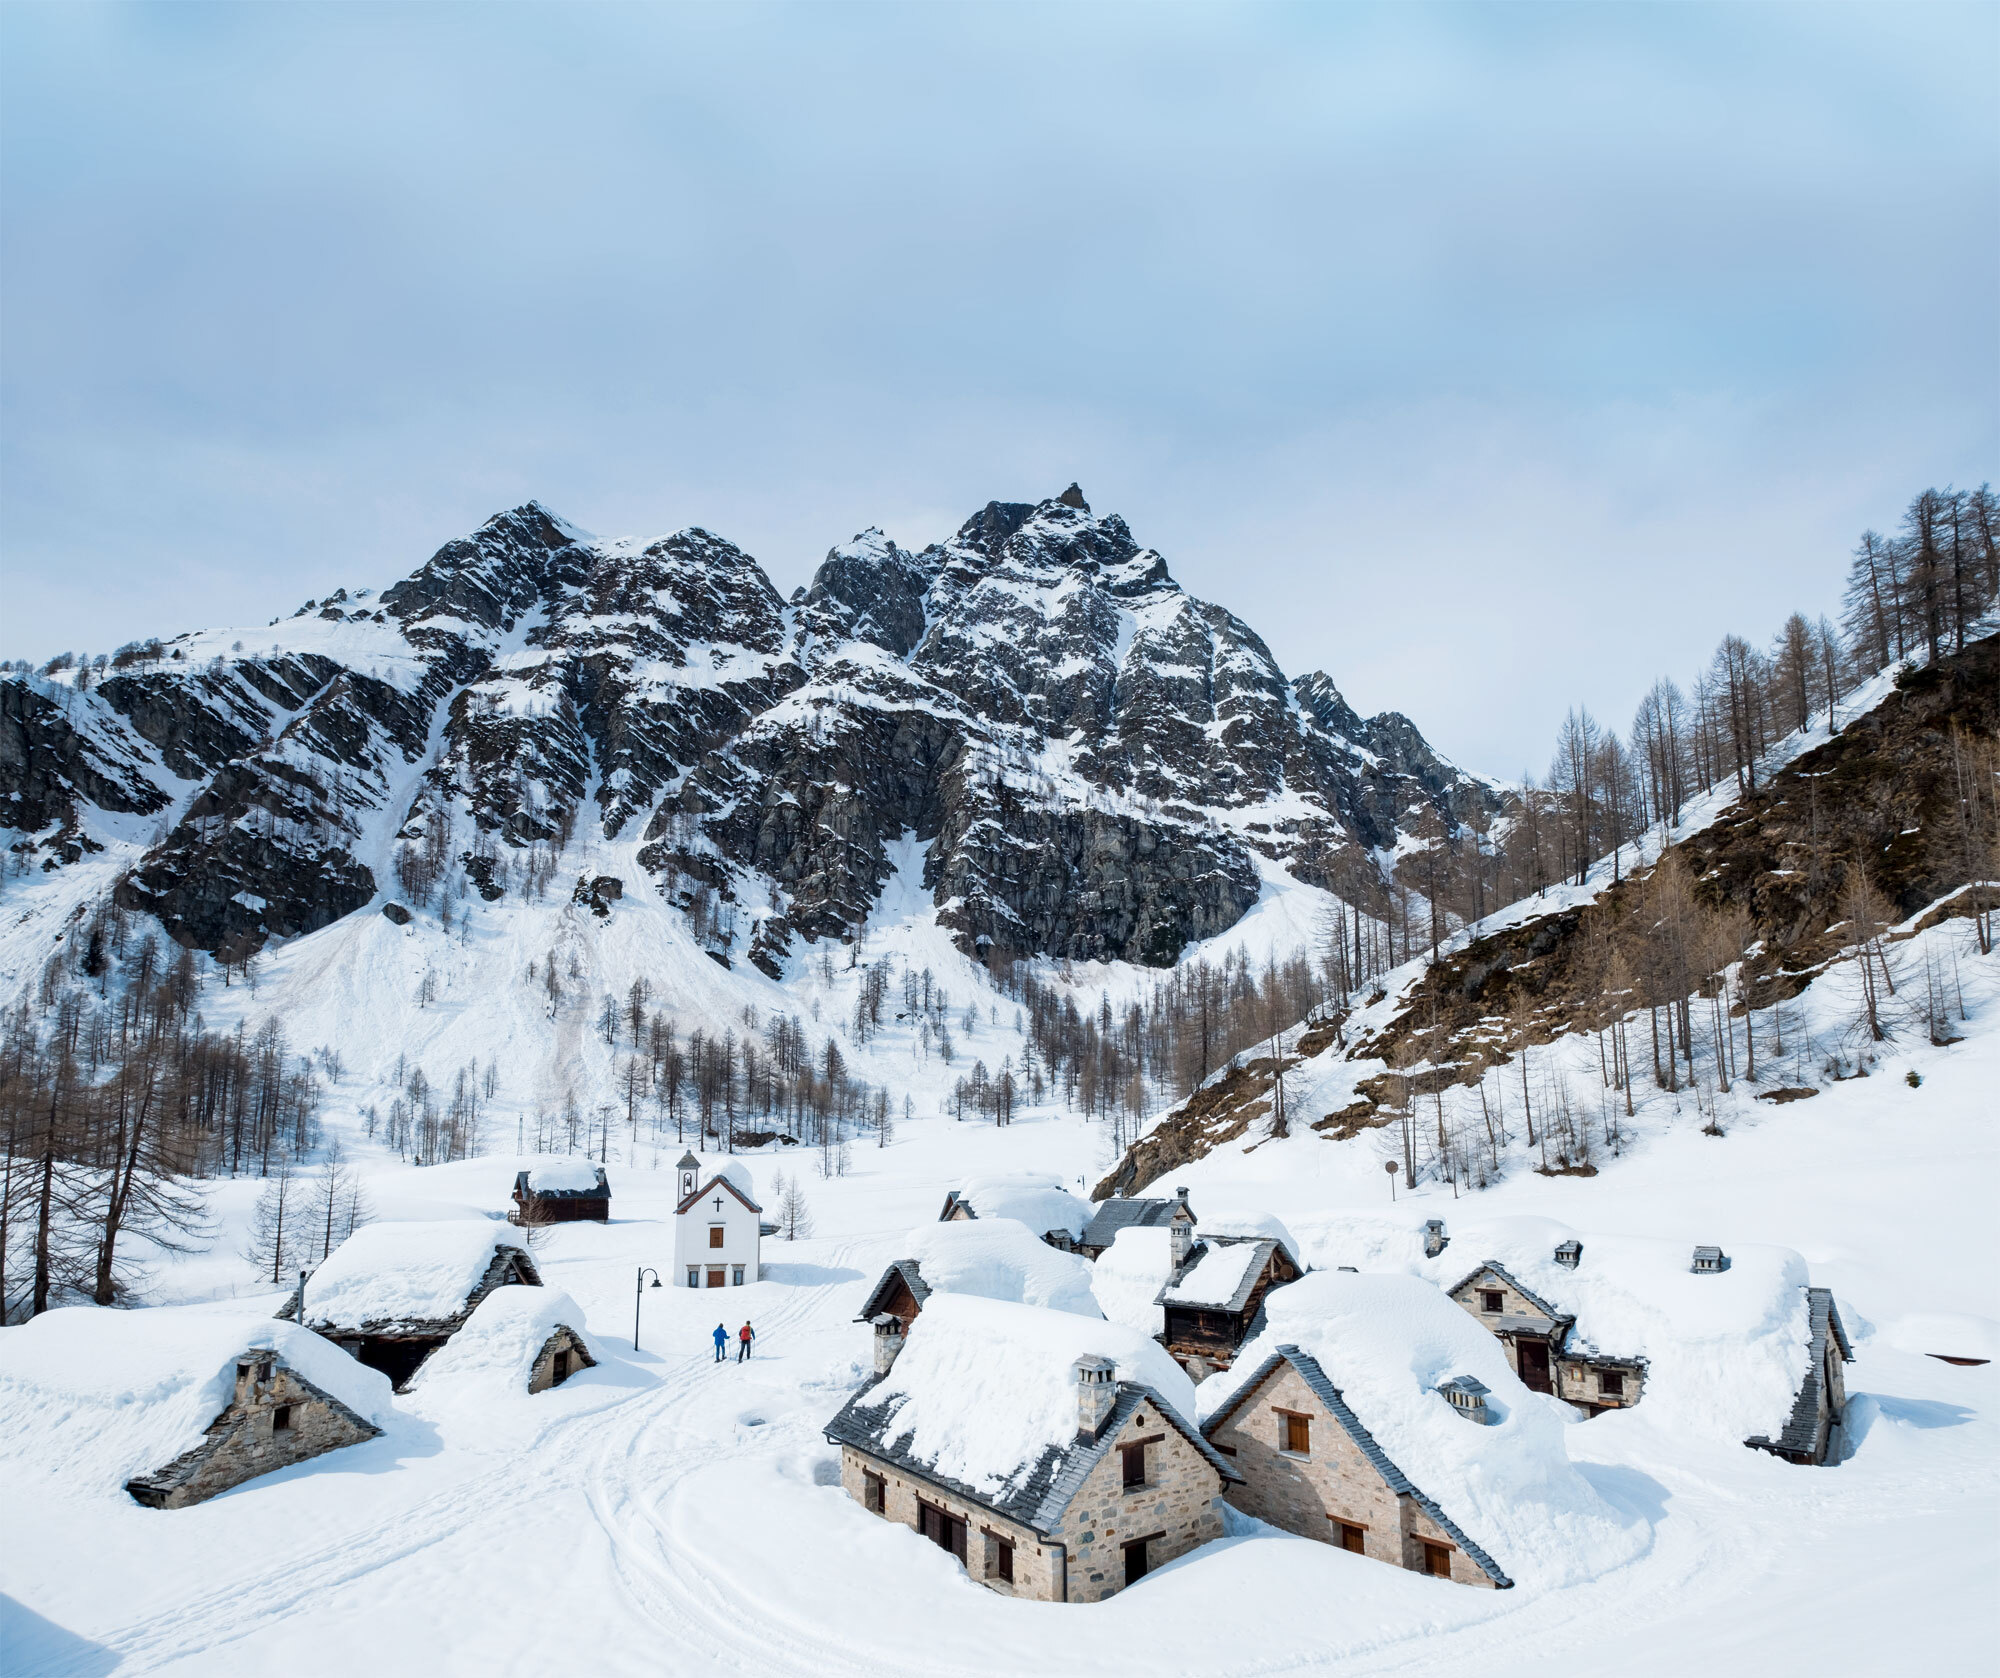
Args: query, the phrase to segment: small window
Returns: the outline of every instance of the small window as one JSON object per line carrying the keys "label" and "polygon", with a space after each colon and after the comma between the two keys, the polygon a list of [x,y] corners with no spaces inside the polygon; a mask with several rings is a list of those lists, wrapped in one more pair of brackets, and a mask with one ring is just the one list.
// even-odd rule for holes
{"label": "small window", "polygon": [[1127,1489],[1142,1487],[1146,1484],[1145,1461],[1146,1446],[1141,1444],[1121,1447],[1123,1486]]}
{"label": "small window", "polygon": [[868,1511],[880,1514],[885,1512],[886,1500],[886,1482],[882,1476],[864,1470],[863,1475],[864,1506]]}
{"label": "small window", "polygon": [[1422,1542],[1424,1571],[1429,1576],[1446,1579],[1450,1578],[1450,1546],[1425,1540]]}
{"label": "small window", "polygon": [[1504,1296],[1502,1290],[1481,1290],[1481,1311],[1488,1314],[1500,1314],[1504,1309]]}
{"label": "small window", "polygon": [[274,1432],[282,1432],[291,1431],[293,1426],[293,1408],[289,1403],[275,1407],[272,1413],[272,1427]]}
{"label": "small window", "polygon": [[1335,1540],[1343,1550],[1358,1554],[1365,1554],[1365,1526],[1334,1517],[1329,1517],[1335,1531]]}
{"label": "small window", "polygon": [[709,1248],[714,1249],[719,1249],[725,1246],[725,1226],[718,1224],[709,1226]]}
{"label": "small window", "polygon": [[1599,1393],[1604,1396],[1622,1397],[1625,1389],[1623,1372],[1614,1370],[1600,1370],[1597,1377]]}
{"label": "small window", "polygon": [[1285,1451],[1300,1455],[1310,1455],[1310,1419],[1302,1414],[1280,1412]]}
{"label": "small window", "polygon": [[732,1272],[732,1285],[739,1286],[744,1285],[746,1267],[742,1265],[735,1265]]}
{"label": "small window", "polygon": [[699,1288],[699,1268],[690,1266],[687,1270],[687,1286],[691,1289]]}
{"label": "small window", "polygon": [[992,1573],[998,1579],[1011,1585],[1014,1581],[1014,1544],[1005,1540],[995,1540]]}

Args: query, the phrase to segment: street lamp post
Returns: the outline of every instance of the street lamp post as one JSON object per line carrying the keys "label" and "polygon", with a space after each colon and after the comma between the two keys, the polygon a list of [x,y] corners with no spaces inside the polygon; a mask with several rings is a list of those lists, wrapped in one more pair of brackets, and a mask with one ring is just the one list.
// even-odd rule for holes
{"label": "street lamp post", "polygon": [[648,1267],[640,1266],[635,1279],[634,1351],[639,1350],[640,1310],[646,1278],[650,1274],[653,1278],[652,1285],[656,1290],[662,1285],[657,1272]]}

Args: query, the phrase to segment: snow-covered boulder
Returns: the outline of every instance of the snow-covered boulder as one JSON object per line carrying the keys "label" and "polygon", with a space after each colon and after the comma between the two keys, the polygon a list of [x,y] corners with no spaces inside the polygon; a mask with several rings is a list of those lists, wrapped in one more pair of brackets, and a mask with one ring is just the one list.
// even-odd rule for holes
{"label": "snow-covered boulder", "polygon": [[596,1364],[597,1355],[583,1331],[584,1312],[566,1291],[545,1287],[502,1287],[489,1294],[471,1314],[459,1332],[425,1362],[412,1383],[427,1392],[458,1382],[504,1391],[524,1393],[553,1381],[548,1354],[553,1350],[571,1352],[571,1368]]}
{"label": "snow-covered boulder", "polygon": [[481,1219],[433,1221],[394,1221],[365,1225],[335,1249],[306,1282],[304,1316],[308,1326],[364,1332],[448,1332],[493,1288],[509,1281],[540,1282],[523,1235],[502,1223]]}
{"label": "snow-covered boulder", "polygon": [[1092,1215],[1091,1205],[1046,1175],[1016,1173],[968,1179],[947,1198],[946,1219],[959,1215],[956,1208],[966,1208],[975,1220],[1012,1219],[1028,1227],[1038,1237],[1061,1231],[1072,1244],[1080,1238]]}
{"label": "snow-covered boulder", "polygon": [[[1509,1366],[1500,1343],[1432,1284],[1414,1277],[1320,1272],[1268,1295],[1266,1330],[1244,1347],[1233,1367],[1199,1387],[1201,1414],[1212,1430],[1244,1391],[1261,1381],[1281,1347],[1294,1346],[1316,1361],[1335,1390],[1393,1466],[1504,1568],[1515,1583],[1549,1587],[1587,1578],[1632,1558],[1649,1542],[1645,1527],[1609,1506],[1569,1460],[1564,1440],[1569,1412],[1555,1400],[1529,1391]],[[1468,1375],[1486,1388],[1487,1425],[1469,1421],[1439,1389],[1447,1381]]]}
{"label": "snow-covered boulder", "polygon": [[1010,1218],[982,1216],[974,1220],[930,1223],[916,1227],[901,1245],[904,1257],[915,1261],[929,1293],[969,1295],[1093,1317],[1103,1315],[1092,1290],[1092,1266],[1079,1256],[1053,1249],[1030,1227]]}
{"label": "snow-covered boulder", "polygon": [[1094,1262],[1091,1284],[1093,1294],[1105,1317],[1149,1336],[1163,1332],[1165,1316],[1156,1300],[1174,1273],[1170,1242],[1171,1231],[1165,1227],[1127,1227],[1118,1232],[1113,1242]]}
{"label": "snow-covered boulder", "polygon": [[18,1327],[0,1330],[0,1464],[2,1480],[33,1472],[91,1492],[119,1496],[127,1479],[158,1470],[202,1443],[205,1430],[233,1401],[238,1363],[253,1347],[274,1350],[289,1368],[376,1428],[391,1417],[391,1383],[317,1334],[236,1304],[118,1310],[84,1306],[51,1310]]}

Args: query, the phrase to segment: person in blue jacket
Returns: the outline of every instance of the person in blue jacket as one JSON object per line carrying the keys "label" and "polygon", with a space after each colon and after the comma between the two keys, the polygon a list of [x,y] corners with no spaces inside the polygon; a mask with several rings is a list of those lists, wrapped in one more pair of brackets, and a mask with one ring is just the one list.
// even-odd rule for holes
{"label": "person in blue jacket", "polygon": [[725,1361],[725,1350],[728,1338],[726,1330],[723,1324],[719,1322],[713,1331],[714,1355],[714,1361],[719,1362]]}

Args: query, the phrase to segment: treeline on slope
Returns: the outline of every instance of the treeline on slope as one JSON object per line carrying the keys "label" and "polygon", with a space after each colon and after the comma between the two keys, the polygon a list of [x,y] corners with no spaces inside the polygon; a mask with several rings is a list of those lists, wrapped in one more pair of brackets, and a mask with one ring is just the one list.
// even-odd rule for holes
{"label": "treeline on slope", "polygon": [[[1911,933],[1944,918],[1965,917],[1974,952],[1992,955],[2000,896],[2000,635],[1904,671],[1886,700],[1830,740],[1771,772],[1727,814],[1589,900],[1487,934],[1425,966],[1386,1024],[1345,1044],[1351,1058],[1381,1060],[1387,1069],[1357,1085],[1355,1101],[1312,1126],[1336,1138],[1394,1124],[1403,1176],[1483,1188],[1519,1139],[1547,1172],[1590,1172],[1595,1154],[1623,1147],[1623,1123],[1654,1094],[1687,1099],[1716,1127],[1717,1101],[1737,1084],[1865,1073],[1879,1045],[1911,1032],[1948,1043],[1964,1008],[1958,973],[1926,957],[1920,969],[1903,947]],[[1134,1148],[1102,1187],[1132,1190],[1245,1131],[1280,1099],[1287,1068],[1342,1041],[1346,1012],[1335,1011],[1285,1058],[1258,1058],[1206,1091]],[[1786,1006],[1835,961],[1851,965],[1853,1003],[1829,1036],[1812,1034]],[[1589,1040],[1590,1089],[1540,1050],[1579,1034]]]}
{"label": "treeline on slope", "polygon": [[[1709,664],[1685,686],[1663,677],[1643,697],[1623,738],[1578,706],[1565,716],[1545,779],[1525,777],[1509,809],[1486,833],[1447,833],[1432,819],[1389,883],[1372,893],[1365,877],[1341,882],[1341,896],[1370,906],[1404,959],[1437,947],[1453,929],[1563,880],[1584,881],[1592,864],[1609,856],[1622,873],[1622,851],[1652,827],[1674,828],[1689,804],[1726,782],[1736,794],[1757,789],[1760,762],[1785,736],[1830,726],[1836,703],[1895,662],[1964,651],[1967,634],[2000,596],[2000,499],[1985,484],[1974,491],[1926,489],[1911,501],[1896,536],[1864,532],[1851,561],[1840,624],[1794,612],[1763,649],[1733,633],[1724,637]],[[1356,958],[1350,990],[1369,982]]]}

